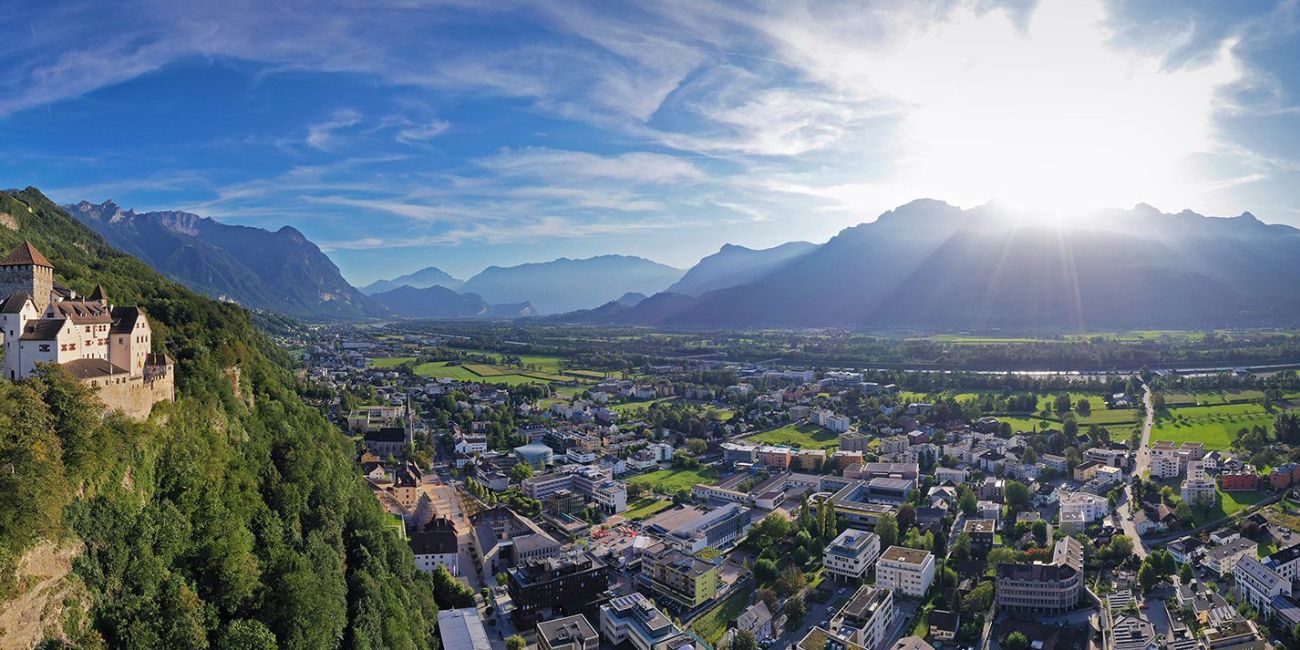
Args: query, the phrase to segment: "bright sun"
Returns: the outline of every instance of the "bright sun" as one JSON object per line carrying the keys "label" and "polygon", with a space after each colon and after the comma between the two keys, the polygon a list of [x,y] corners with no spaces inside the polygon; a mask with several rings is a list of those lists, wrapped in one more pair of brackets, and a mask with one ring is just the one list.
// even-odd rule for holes
{"label": "bright sun", "polygon": [[958,9],[941,22],[908,24],[905,36],[881,49],[863,49],[838,61],[837,80],[868,95],[891,97],[900,103],[903,122],[898,144],[902,159],[882,185],[900,196],[933,196],[969,206],[994,198],[1025,206],[1069,206],[1073,209],[1132,205],[1140,201],[1186,205],[1198,182],[1193,167],[1193,156],[1213,149],[1216,92],[1243,76],[1227,42],[1211,57],[1170,68],[1162,51],[1136,51],[1116,45],[1098,1],[1043,1],[1022,31],[1001,9],[982,13],[968,8]]}

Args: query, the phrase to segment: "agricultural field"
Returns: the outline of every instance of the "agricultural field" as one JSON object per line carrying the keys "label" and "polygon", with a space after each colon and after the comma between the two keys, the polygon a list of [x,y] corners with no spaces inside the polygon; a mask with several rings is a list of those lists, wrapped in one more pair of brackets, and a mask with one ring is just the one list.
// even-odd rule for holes
{"label": "agricultural field", "polygon": [[1210,450],[1227,449],[1241,428],[1250,429],[1257,425],[1271,428],[1276,411],[1267,413],[1262,406],[1247,403],[1212,406],[1199,406],[1163,409],[1157,415],[1157,420],[1151,435],[1152,440],[1169,440],[1173,442],[1200,441]]}
{"label": "agricultural field", "polygon": [[630,477],[627,482],[642,485],[660,494],[671,494],[684,489],[691,489],[695,484],[712,483],[717,476],[711,470],[703,469],[665,469]]}
{"label": "agricultural field", "polygon": [[[537,377],[519,374],[509,374],[501,372],[494,374],[481,375],[471,370],[470,366],[479,366],[483,364],[451,365],[446,361],[423,363],[415,368],[415,373],[421,376],[433,378],[448,378],[460,381],[471,382],[478,382],[511,386],[533,383],[544,383],[548,380]],[[488,365],[486,372],[491,373],[498,368]]]}
{"label": "agricultural field", "polygon": [[630,520],[640,520],[645,519],[655,514],[672,506],[673,502],[668,499],[662,499],[651,497],[643,497],[629,504],[629,509],[620,515]]}
{"label": "agricultural field", "polygon": [[808,424],[798,425],[790,424],[779,428],[763,432],[749,437],[750,441],[763,443],[795,446],[805,449],[829,449],[838,445],[838,434],[829,430],[816,425]]}
{"label": "agricultural field", "polygon": [[408,362],[414,361],[416,357],[383,357],[370,359],[369,366],[373,368],[393,368]]}

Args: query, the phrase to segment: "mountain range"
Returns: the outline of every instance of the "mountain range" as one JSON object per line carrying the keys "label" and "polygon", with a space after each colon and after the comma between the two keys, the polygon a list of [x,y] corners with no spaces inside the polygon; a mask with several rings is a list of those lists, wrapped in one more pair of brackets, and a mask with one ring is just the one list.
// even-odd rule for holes
{"label": "mountain range", "polygon": [[1263,223],[1247,212],[1234,218],[1212,218],[1189,212],[1168,215],[1144,204],[1130,210],[1101,210],[1065,224],[995,203],[966,210],[933,200],[918,200],[881,215],[876,221],[847,228],[826,243],[750,274],[743,283],[694,294],[665,291],[629,307],[615,303],[558,317],[572,322],[675,326],[892,327],[951,329],[1046,327],[1072,329],[1278,325],[1293,323],[1300,315],[1300,229]]}
{"label": "mountain range", "polygon": [[684,271],[639,257],[620,255],[604,255],[585,259],[560,258],[551,262],[522,264],[508,267],[490,266],[464,283],[460,291],[477,294],[490,303],[530,303],[540,314],[555,314],[587,308],[615,300],[628,293],[652,294],[664,290],[683,276]]}
{"label": "mountain range", "polygon": [[341,275],[334,262],[300,232],[288,225],[275,231],[225,224],[209,218],[178,211],[138,212],[123,209],[111,201],[95,204],[86,201],[62,207],[99,234],[115,247],[142,260],[160,272],[200,292],[249,307],[314,319],[353,320],[383,315],[376,304],[351,286]]}
{"label": "mountain range", "polygon": [[390,280],[377,280],[359,289],[363,294],[372,295],[389,291],[404,286],[414,288],[443,287],[454,291],[460,289],[464,281],[456,278],[436,267],[430,266],[414,272],[396,277]]}
{"label": "mountain range", "polygon": [[611,255],[489,268],[463,282],[434,266],[355,290],[322,251],[291,226],[274,231],[224,224],[182,211],[133,212],[110,202],[69,205],[66,209],[117,247],[196,290],[249,306],[312,319],[351,320],[390,317],[433,318],[516,318],[544,315],[553,320],[579,323],[695,327],[856,327],[937,329],[1026,328],[1072,329],[1290,325],[1300,314],[1300,229],[1263,223],[1249,213],[1229,218],[1206,217],[1189,211],[1167,215],[1150,206],[1095,211],[1066,222],[996,203],[965,209],[928,199],[910,202],[870,222],[847,228],[824,244],[793,242],[762,250],[727,244],[686,271],[634,256]]}

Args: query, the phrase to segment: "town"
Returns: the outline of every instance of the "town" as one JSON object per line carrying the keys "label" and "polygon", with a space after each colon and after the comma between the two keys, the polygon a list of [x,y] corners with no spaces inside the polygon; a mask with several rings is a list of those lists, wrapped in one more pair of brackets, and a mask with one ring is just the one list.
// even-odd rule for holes
{"label": "town", "polygon": [[358,469],[413,551],[415,565],[461,606],[439,612],[443,647],[576,649],[793,648],[800,650],[966,648],[1246,649],[1295,644],[1300,620],[1294,582],[1300,577],[1300,500],[1290,490],[1300,479],[1300,419],[1290,410],[1300,394],[1296,373],[1142,371],[1081,376],[954,375],[804,367],[702,358],[644,359],[635,368],[540,354],[491,351],[461,337],[406,328],[321,326],[283,338],[301,357],[305,391],[356,441]]}

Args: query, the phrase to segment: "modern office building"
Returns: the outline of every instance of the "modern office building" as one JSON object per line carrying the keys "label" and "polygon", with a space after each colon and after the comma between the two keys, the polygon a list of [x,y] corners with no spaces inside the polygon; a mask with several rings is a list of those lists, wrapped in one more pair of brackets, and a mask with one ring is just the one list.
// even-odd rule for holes
{"label": "modern office building", "polygon": [[596,607],[609,598],[610,567],[601,560],[586,552],[570,551],[562,555],[528,561],[508,571],[509,579],[507,587],[514,606],[513,617],[519,628],[532,626],[540,618],[588,613],[595,613]]}
{"label": "modern office building", "polygon": [[869,570],[880,554],[880,538],[873,533],[849,528],[836,537],[824,550],[823,565],[831,576],[837,579],[846,580],[861,579]]}

